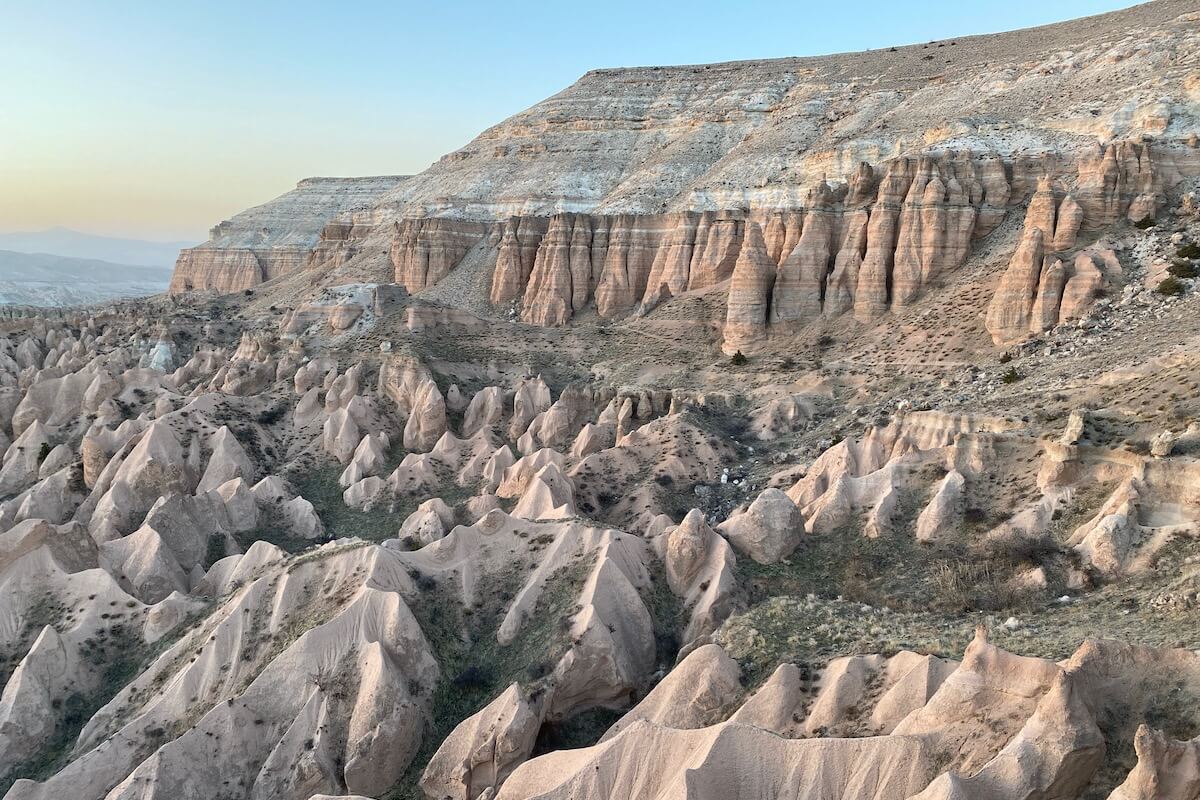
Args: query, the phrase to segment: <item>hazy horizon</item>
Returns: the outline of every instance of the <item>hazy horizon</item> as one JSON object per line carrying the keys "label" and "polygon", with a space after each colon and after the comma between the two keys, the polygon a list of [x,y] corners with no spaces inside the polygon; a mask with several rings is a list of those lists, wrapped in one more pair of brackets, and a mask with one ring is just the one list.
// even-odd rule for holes
{"label": "hazy horizon", "polygon": [[999,9],[937,0],[919,9],[878,2],[824,6],[767,1],[731,10],[714,2],[641,4],[618,0],[589,15],[522,2],[509,3],[500,15],[492,4],[468,3],[439,7],[368,2],[341,16],[316,3],[262,2],[250,10],[227,0],[208,2],[91,4],[75,0],[36,6],[5,2],[8,41],[0,53],[0,72],[5,78],[6,123],[0,135],[0,233],[63,228],[97,235],[158,241],[204,241],[211,225],[283,193],[304,177],[417,173],[492,125],[567,87],[588,69],[810,55],[869,49],[1046,24],[1134,5],[1124,0],[1066,0],[1053,4],[1016,0]]}
{"label": "hazy horizon", "polygon": [[84,231],[61,224],[52,224],[37,228],[8,228],[0,227],[0,236],[26,234],[31,235],[57,232],[76,233],[94,237],[121,240],[141,241],[160,244],[197,244],[203,239],[189,238],[142,236],[127,236],[109,233],[98,233],[90,231]]}

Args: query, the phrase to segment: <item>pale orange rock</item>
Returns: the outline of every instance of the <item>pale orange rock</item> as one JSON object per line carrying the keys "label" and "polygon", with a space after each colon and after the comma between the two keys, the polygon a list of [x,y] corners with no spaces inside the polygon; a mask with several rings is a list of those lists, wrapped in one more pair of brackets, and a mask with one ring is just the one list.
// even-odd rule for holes
{"label": "pale orange rock", "polygon": [[755,222],[748,224],[748,232],[733,272],[729,295],[727,316],[724,331],[723,351],[730,354],[759,341],[765,334],[770,307],[770,296],[775,277],[776,267],[767,253],[761,229]]}
{"label": "pale orange rock", "polygon": [[1030,331],[1036,333],[1055,327],[1059,318],[1059,310],[1067,280],[1067,272],[1061,260],[1055,258],[1052,262],[1047,258],[1039,280],[1038,290],[1030,314]]}
{"label": "pale orange rock", "polygon": [[1137,763],[1124,780],[1109,796],[1109,800],[1192,800],[1200,795],[1200,740],[1177,741],[1161,732],[1150,728],[1143,723],[1138,727],[1134,740]]}
{"label": "pale orange rock", "polygon": [[1043,241],[1048,242],[1054,238],[1057,207],[1052,178],[1046,174],[1038,179],[1037,188],[1028,205],[1025,217],[1024,228],[1026,232],[1034,228],[1041,230]]}
{"label": "pale orange rock", "polygon": [[547,231],[549,220],[543,217],[520,216],[511,218],[502,223],[499,230],[499,240],[496,265],[494,269],[489,301],[497,305],[510,302],[523,296],[527,289],[540,246]]}
{"label": "pale orange rock", "polygon": [[[663,301],[686,291],[691,277],[692,263],[696,252],[698,229],[703,222],[703,215],[699,220],[695,214],[679,214],[669,216],[670,226],[658,248],[648,278],[645,292],[641,299],[641,311],[648,311]],[[705,216],[711,216],[711,212],[706,212]]]}
{"label": "pale orange rock", "polygon": [[[1095,157],[1081,160],[1078,165],[1078,180],[1075,198],[1084,211],[1084,222],[1088,230],[1107,227],[1126,215],[1141,214],[1137,219],[1153,215],[1161,190],[1160,179],[1154,162],[1151,144],[1141,144],[1123,140],[1110,143]],[[1139,202],[1133,207],[1135,198]]]}
{"label": "pale orange rock", "polygon": [[657,241],[664,225],[661,218],[645,217],[634,215],[619,215],[611,219],[603,267],[595,291],[595,305],[600,316],[610,318],[630,308],[644,295],[657,250]]}
{"label": "pale orange rock", "polygon": [[849,311],[854,307],[859,275],[866,249],[868,224],[870,217],[870,211],[864,207],[849,213],[844,219],[842,238],[837,250],[832,271],[827,281],[823,311],[826,316],[833,317],[839,316]]}
{"label": "pale orange rock", "polygon": [[898,223],[897,241],[892,274],[892,307],[901,307],[912,303],[932,281],[958,268],[966,258],[974,232],[976,212],[961,184],[952,176],[944,180],[936,161],[927,158],[921,160],[909,189]]}
{"label": "pale orange rock", "polygon": [[1053,249],[1060,252],[1071,249],[1074,245],[1080,228],[1083,222],[1084,213],[1083,209],[1071,194],[1067,194],[1058,205],[1054,234]]}
{"label": "pale orange rock", "polygon": [[547,232],[540,242],[524,296],[522,318],[527,323],[547,326],[563,324],[586,305],[590,295],[591,252],[591,224],[588,215],[559,214],[551,218]]}
{"label": "pale orange rock", "polygon": [[403,441],[405,448],[419,452],[428,452],[447,430],[447,417],[444,399],[435,382],[429,380],[418,390],[412,410],[404,428]]}
{"label": "pale orange rock", "polygon": [[854,315],[860,322],[872,322],[887,312],[890,302],[888,280],[894,264],[899,219],[903,203],[913,178],[912,163],[907,159],[896,159],[889,163],[887,171],[879,184],[877,200],[871,212],[867,230],[867,243],[854,293]]}
{"label": "pale orange rock", "polygon": [[[705,211],[700,217],[695,236],[695,246],[689,269],[686,287],[688,291],[706,288],[726,280],[731,276],[744,237],[745,221],[736,213]],[[786,215],[784,224],[791,219],[791,215]]]}
{"label": "pale orange rock", "polygon": [[464,220],[430,218],[402,220],[395,225],[391,247],[391,259],[395,272],[395,281],[413,293],[434,285],[452,271],[472,247],[484,237],[486,229],[483,223]]}
{"label": "pale orange rock", "polygon": [[996,344],[1004,344],[1025,338],[1029,333],[1032,307],[1042,271],[1044,234],[1039,227],[1031,227],[1026,230],[1017,249],[1014,253],[1005,272],[1000,278],[987,311],[986,326]]}
{"label": "pale orange rock", "polygon": [[807,322],[820,316],[823,286],[829,268],[836,218],[831,207],[833,201],[831,188],[823,181],[810,192],[808,209],[805,214],[801,235],[794,249],[784,258],[777,271],[772,292],[771,324]]}
{"label": "pale orange rock", "polygon": [[1072,272],[1063,289],[1059,312],[1060,321],[1069,321],[1083,317],[1091,307],[1104,283],[1104,276],[1091,253],[1085,251],[1079,253],[1075,258]]}

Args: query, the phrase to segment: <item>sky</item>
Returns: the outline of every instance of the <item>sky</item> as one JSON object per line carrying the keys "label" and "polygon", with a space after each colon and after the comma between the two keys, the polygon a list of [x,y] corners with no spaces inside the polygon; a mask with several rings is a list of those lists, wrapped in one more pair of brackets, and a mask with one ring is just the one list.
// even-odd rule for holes
{"label": "sky", "polygon": [[1032,26],[1127,7],[1130,0],[1007,0],[1003,3],[974,3],[961,0],[818,2],[671,2],[612,0],[601,2],[336,2],[228,0],[0,0],[0,233],[60,226],[102,235],[202,241],[215,223],[286,191],[304,176],[415,174],[491,125],[568,86],[588,69],[809,55],[869,49]]}

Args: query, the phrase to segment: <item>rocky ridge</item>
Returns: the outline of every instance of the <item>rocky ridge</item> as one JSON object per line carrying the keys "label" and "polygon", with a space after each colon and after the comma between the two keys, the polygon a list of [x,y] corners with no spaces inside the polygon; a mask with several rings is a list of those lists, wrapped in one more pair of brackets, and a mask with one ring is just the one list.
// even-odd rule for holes
{"label": "rocky ridge", "polygon": [[215,290],[222,292],[240,291],[276,277],[301,270],[306,266],[327,222],[339,213],[368,205],[404,180],[405,175],[360,178],[309,178],[300,181],[294,189],[268,202],[242,212],[211,228],[209,242],[181,251],[169,291]]}

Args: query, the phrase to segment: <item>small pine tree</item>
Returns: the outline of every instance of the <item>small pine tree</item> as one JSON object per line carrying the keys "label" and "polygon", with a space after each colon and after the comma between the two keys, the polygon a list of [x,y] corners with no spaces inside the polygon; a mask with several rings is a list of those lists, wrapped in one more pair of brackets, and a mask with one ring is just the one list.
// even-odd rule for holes
{"label": "small pine tree", "polygon": [[741,366],[748,363],[747,357],[739,350],[731,357],[731,364],[735,366]]}

